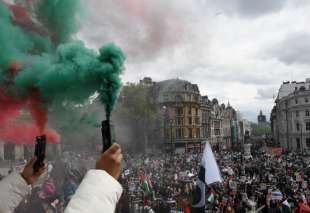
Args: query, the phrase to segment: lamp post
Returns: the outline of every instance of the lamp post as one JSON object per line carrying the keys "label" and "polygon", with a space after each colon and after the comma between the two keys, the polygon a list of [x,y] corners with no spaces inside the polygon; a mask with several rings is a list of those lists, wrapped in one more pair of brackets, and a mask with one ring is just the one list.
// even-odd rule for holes
{"label": "lamp post", "polygon": [[303,143],[302,132],[303,126],[301,121],[300,125],[301,133],[301,151],[303,154]]}
{"label": "lamp post", "polygon": [[168,131],[167,133],[168,125],[168,110],[166,106],[164,105],[162,108],[162,109],[164,112],[164,129],[163,134],[164,132],[164,137],[165,149],[168,149],[166,148],[168,141]]}
{"label": "lamp post", "polygon": [[173,154],[173,136],[172,138],[173,134],[173,119],[171,119],[169,120],[170,128],[170,136],[171,150],[171,154]]}

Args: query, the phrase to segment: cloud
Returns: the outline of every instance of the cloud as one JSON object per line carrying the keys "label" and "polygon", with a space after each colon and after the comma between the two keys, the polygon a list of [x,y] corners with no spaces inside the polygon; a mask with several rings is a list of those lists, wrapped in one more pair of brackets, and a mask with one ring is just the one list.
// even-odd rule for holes
{"label": "cloud", "polygon": [[279,42],[272,47],[268,50],[267,49],[267,54],[278,59],[280,61],[288,65],[299,64],[310,65],[310,33],[306,32],[296,32],[288,34],[287,34],[285,38],[280,42]]}
{"label": "cloud", "polygon": [[266,88],[258,88],[257,90],[257,94],[256,98],[259,99],[265,100],[272,99],[277,95],[277,89],[274,87],[268,87]]}
{"label": "cloud", "polygon": [[[308,23],[310,19],[309,6],[309,0],[199,0],[192,1],[184,0],[88,0],[87,3],[90,8],[86,18],[82,23],[83,28],[79,35],[89,46],[97,48],[103,44],[111,41],[122,47],[127,54],[126,69],[123,76],[124,82],[137,82],[147,75],[157,81],[173,78],[180,78],[198,84],[202,94],[207,95],[211,98],[217,98],[226,104],[228,101],[247,118],[255,120],[260,108],[268,114],[274,103],[272,99],[272,88],[279,88],[282,82],[288,80],[304,80],[308,75],[308,68],[306,58],[310,58],[307,51],[302,49],[308,42],[307,36],[296,36],[296,32],[302,32],[308,29]],[[307,56],[299,55],[300,51]],[[293,38],[289,39],[293,33]]]}
{"label": "cloud", "polygon": [[188,14],[192,13],[193,8],[183,1],[171,0],[158,0],[154,1],[148,0],[87,0],[88,9],[87,18],[84,22],[80,36],[88,41],[88,43],[94,46],[99,46],[107,42],[115,42],[124,49],[128,56],[129,60],[138,62],[148,60],[153,60],[159,56],[162,51],[172,51],[175,46],[183,40],[188,27],[190,27]]}
{"label": "cloud", "polygon": [[216,8],[217,8],[219,12],[217,13],[222,13],[230,15],[237,15],[243,17],[250,18],[254,18],[272,13],[277,12],[283,9],[287,4],[288,0],[228,0],[230,1],[224,0],[218,0],[216,1],[208,0],[208,4],[214,4]]}

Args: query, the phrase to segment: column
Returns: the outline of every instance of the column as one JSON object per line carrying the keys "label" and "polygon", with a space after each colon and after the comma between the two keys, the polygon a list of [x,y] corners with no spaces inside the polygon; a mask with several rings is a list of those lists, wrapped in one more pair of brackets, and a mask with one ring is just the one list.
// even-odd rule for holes
{"label": "column", "polygon": [[24,158],[24,146],[22,145],[17,145],[16,143],[15,148],[15,160],[23,160]]}
{"label": "column", "polygon": [[4,160],[4,143],[2,142],[0,142],[0,160]]}

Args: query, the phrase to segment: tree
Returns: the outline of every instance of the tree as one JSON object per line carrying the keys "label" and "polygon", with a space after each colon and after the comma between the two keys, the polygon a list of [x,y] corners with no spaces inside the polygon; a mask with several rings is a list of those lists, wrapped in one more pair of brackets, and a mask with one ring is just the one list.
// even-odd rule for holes
{"label": "tree", "polygon": [[265,123],[267,124],[254,124],[252,127],[253,131],[252,134],[258,136],[269,135],[273,132],[271,132],[271,127],[269,123]]}
{"label": "tree", "polygon": [[[139,84],[127,84],[122,90],[119,98],[119,102],[115,114],[114,112],[114,117],[116,124],[119,128],[120,131],[124,131],[125,127],[127,130],[127,134],[130,133],[130,135],[125,136],[125,139],[130,146],[139,151],[145,151],[147,147],[150,147],[155,142],[154,137],[151,137],[156,130],[156,125],[157,121],[156,116],[156,106],[153,102],[153,97],[151,91],[151,87],[147,87]],[[122,134],[120,137],[124,137]]]}

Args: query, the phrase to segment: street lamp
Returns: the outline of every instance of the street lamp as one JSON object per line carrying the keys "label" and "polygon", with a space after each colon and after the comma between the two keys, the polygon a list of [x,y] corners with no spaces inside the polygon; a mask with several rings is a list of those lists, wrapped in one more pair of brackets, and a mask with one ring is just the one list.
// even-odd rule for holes
{"label": "street lamp", "polygon": [[163,131],[164,135],[165,147],[165,149],[168,141],[168,136],[167,138],[168,134],[167,132],[168,122],[168,111],[167,106],[164,105],[162,108],[162,109],[164,112],[164,133]]}
{"label": "street lamp", "polygon": [[303,144],[302,131],[303,127],[302,123],[300,123],[301,137],[301,151],[303,154]]}
{"label": "street lamp", "polygon": [[173,140],[172,136],[173,132],[173,119],[171,119],[169,120],[170,128],[170,135],[171,149],[171,154],[173,154],[173,143],[172,138]]}

